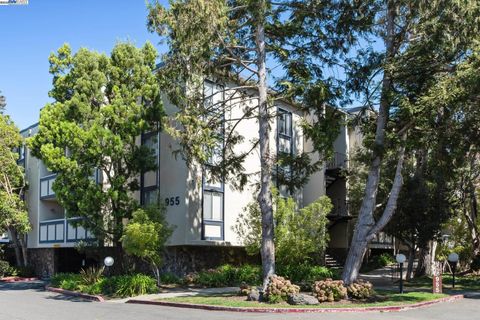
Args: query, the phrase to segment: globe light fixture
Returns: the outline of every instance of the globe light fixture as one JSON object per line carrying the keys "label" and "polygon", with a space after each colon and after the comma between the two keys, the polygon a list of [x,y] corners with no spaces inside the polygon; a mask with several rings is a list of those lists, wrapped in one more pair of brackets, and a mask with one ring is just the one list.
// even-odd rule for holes
{"label": "globe light fixture", "polygon": [[114,262],[114,260],[111,256],[107,256],[104,260],[104,264],[106,267],[110,267],[113,266]]}
{"label": "globe light fixture", "polygon": [[403,291],[403,265],[406,260],[406,256],[405,255],[400,253],[396,255],[396,259],[397,263],[399,263],[400,272],[400,276],[399,291],[402,295]]}
{"label": "globe light fixture", "polygon": [[452,272],[452,288],[455,288],[455,274],[457,263],[459,259],[459,255],[456,253],[450,253],[448,256],[448,260],[451,266]]}

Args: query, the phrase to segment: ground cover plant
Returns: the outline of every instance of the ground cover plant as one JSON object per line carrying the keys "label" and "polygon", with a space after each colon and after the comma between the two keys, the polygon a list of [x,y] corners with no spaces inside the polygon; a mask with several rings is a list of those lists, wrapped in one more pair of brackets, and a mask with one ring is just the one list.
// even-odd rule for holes
{"label": "ground cover plant", "polygon": [[[100,294],[112,297],[127,297],[159,292],[156,284],[156,280],[152,277],[142,274],[125,275],[108,277],[101,276],[96,277],[93,272],[89,272],[88,271],[81,274],[67,273],[59,273],[54,275],[51,279],[51,286],[73,291],[78,291],[83,293],[96,295]],[[84,275],[88,273],[88,276]]]}

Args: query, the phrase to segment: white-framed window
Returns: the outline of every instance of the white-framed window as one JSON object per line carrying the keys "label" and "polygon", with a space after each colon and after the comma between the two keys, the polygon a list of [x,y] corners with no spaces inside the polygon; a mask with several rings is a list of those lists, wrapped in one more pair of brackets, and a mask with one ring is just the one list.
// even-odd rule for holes
{"label": "white-framed window", "polygon": [[203,216],[205,220],[219,221],[223,221],[223,193],[216,191],[204,191],[203,196]]}

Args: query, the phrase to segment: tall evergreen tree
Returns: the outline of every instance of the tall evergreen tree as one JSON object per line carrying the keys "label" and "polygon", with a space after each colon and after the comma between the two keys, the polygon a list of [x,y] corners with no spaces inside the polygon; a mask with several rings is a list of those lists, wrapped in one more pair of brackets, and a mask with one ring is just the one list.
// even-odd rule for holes
{"label": "tall evergreen tree", "polygon": [[[73,55],[68,45],[62,46],[57,53],[50,56],[50,72],[53,76],[53,87],[49,94],[55,101],[42,108],[38,133],[29,141],[33,154],[44,162],[49,169],[57,174],[53,187],[57,198],[64,208],[69,217],[83,217],[82,224],[96,235],[101,244],[105,241],[118,245],[122,235],[123,219],[130,218],[139,204],[131,195],[140,188],[138,177],[143,172],[147,172],[156,168],[154,152],[146,146],[138,145],[137,138],[144,132],[160,130],[160,123],[163,111],[158,82],[153,72],[157,55],[155,48],[147,42],[141,49],[127,43],[119,43],[113,49],[110,56],[82,48]],[[102,178],[100,183],[94,179],[96,169]]]}

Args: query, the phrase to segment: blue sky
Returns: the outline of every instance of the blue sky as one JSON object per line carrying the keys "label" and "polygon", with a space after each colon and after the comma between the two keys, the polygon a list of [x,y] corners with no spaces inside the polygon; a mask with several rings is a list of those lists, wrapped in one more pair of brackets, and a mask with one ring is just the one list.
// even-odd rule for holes
{"label": "blue sky", "polygon": [[82,47],[108,53],[116,42],[129,40],[140,47],[147,40],[153,43],[160,50],[158,35],[148,33],[146,26],[146,6],[144,0],[30,0],[27,6],[0,6],[0,90],[7,99],[7,114],[11,115],[13,119],[19,128],[24,128],[38,121],[40,109],[49,101],[48,92],[51,88],[51,76],[48,72],[48,56],[66,42],[70,44],[75,51]]}

